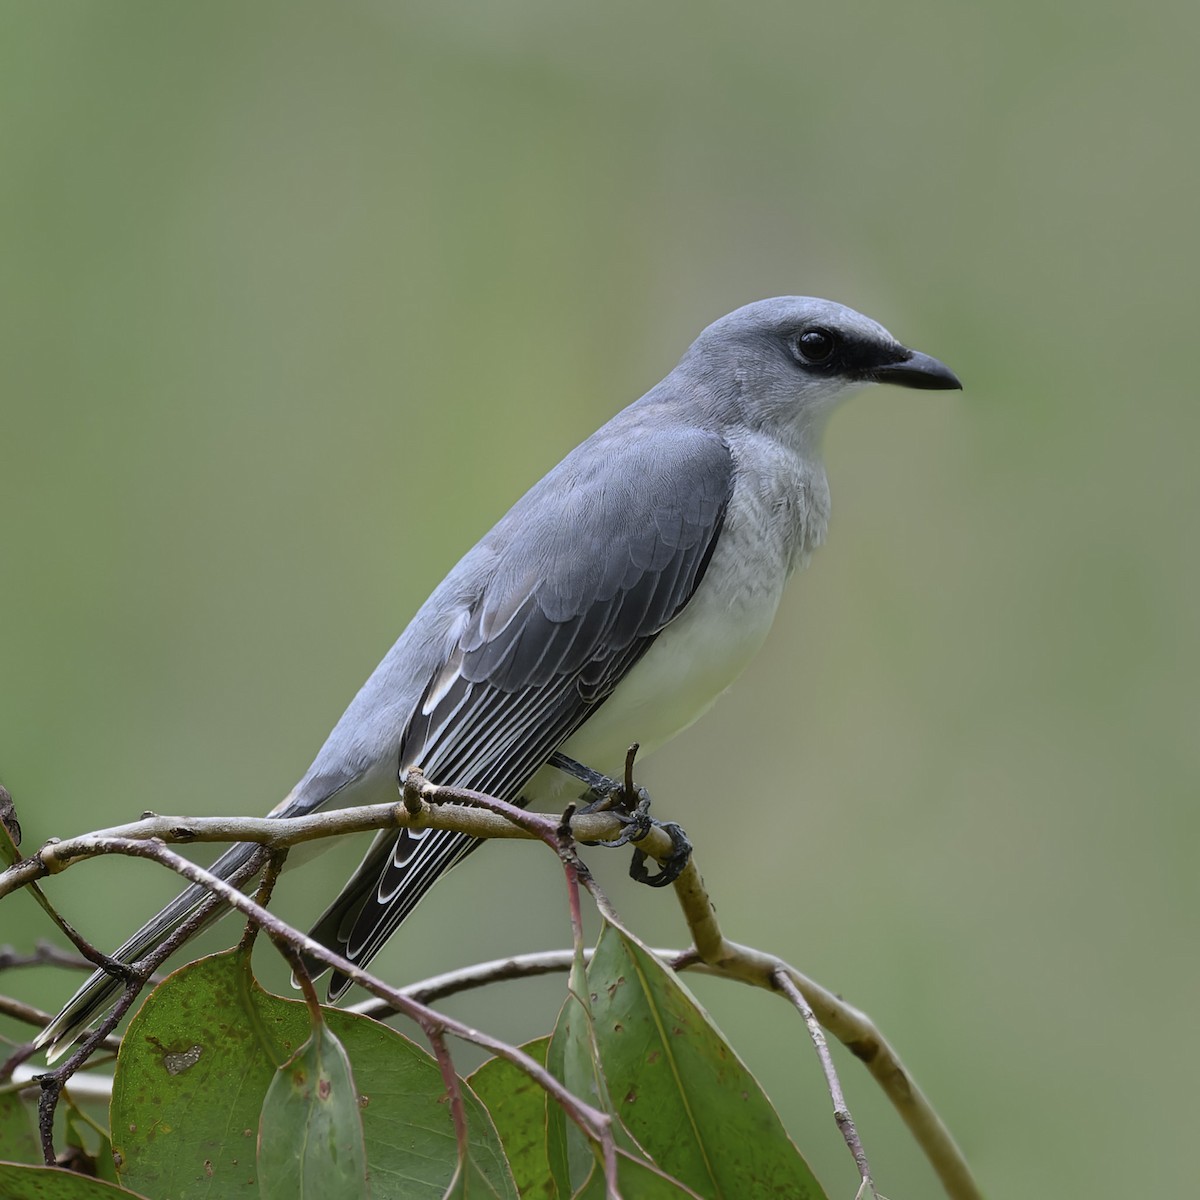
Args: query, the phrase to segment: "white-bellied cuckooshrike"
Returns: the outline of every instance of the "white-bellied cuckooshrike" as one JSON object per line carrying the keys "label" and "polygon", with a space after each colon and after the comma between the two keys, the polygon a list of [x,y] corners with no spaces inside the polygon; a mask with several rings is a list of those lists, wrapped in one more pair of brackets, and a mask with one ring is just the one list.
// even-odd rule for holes
{"label": "white-bellied cuckooshrike", "polygon": [[[702,715],[757,651],[773,619],[785,584],[825,536],[830,496],[820,453],[826,419],[839,402],[867,383],[890,383],[925,389],[958,389],[959,379],[938,360],[906,348],[879,324],[839,304],[815,298],[781,297],[746,305],[705,328],[670,375],[562,459],[465,555],[426,601],[349,706],[308,770],[272,815],[293,818],[322,808],[394,800],[398,773],[419,765],[430,781],[536,805],[582,792],[581,782],[549,761],[556,753],[617,776],[631,742],[651,751]],[[354,875],[314,928],[314,937],[359,965],[368,963],[434,882],[479,843],[465,834],[426,829],[380,832]],[[114,996],[121,984],[97,971],[38,1039],[59,1052]],[[121,947],[115,957],[131,963],[173,931],[209,893],[191,886]],[[235,845],[212,868],[226,876],[246,864],[254,847]],[[329,995],[339,997],[349,982],[335,973]]]}

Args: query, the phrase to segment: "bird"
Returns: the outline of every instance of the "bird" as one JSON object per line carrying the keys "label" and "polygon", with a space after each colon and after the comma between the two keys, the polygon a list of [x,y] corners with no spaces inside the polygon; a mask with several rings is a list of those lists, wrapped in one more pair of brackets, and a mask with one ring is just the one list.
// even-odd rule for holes
{"label": "bird", "polygon": [[[582,792],[580,780],[563,767],[573,761],[615,776],[634,741],[648,754],[703,715],[758,651],[772,623],[786,583],[825,539],[831,496],[820,452],[830,412],[857,390],[876,383],[931,390],[960,389],[960,379],[938,359],[904,346],[876,321],[831,300],[787,295],[746,304],[705,327],[669,375],[575,448],[514,504],[436,587],[346,709],[304,775],[270,815],[292,819],[321,809],[395,800],[399,777],[417,766],[432,783],[474,790],[539,807]],[[480,844],[465,833],[425,828],[379,832],[349,881],[313,927],[312,937],[360,966],[368,964],[435,881]],[[97,970],[35,1040],[55,1058],[116,997],[122,982]],[[123,944],[114,957],[131,964],[179,927],[209,893],[193,884]],[[237,843],[211,869],[226,878],[247,865],[255,847]],[[334,971],[328,996],[338,1000],[351,981]]]}

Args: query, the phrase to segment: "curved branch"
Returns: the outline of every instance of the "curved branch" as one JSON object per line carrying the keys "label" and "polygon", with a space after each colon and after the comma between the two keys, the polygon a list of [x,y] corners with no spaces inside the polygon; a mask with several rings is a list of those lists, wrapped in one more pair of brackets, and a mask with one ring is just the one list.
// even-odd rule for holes
{"label": "curved branch", "polygon": [[[482,838],[539,838],[564,853],[561,819],[528,812],[479,793],[436,787],[414,773],[405,782],[401,803],[337,810],[296,818],[177,818],[149,814],[138,822],[49,844],[0,873],[0,897],[78,861],[110,852],[151,858],[206,886],[244,914],[270,917],[269,926],[296,933],[229,885],[169,851],[163,843],[252,841],[274,849],[341,834],[404,827],[454,830]],[[952,1200],[981,1200],[981,1193],[952,1137],[891,1046],[868,1017],[779,958],[726,939],[693,858],[673,885],[694,941],[691,949],[672,955],[672,967],[697,969],[784,994],[781,974],[799,990],[822,1025],[866,1065],[912,1133]],[[562,969],[554,956],[525,956],[458,972],[405,989],[393,989],[304,936],[302,950],[360,983],[392,1008],[422,1023],[429,1020],[530,1071],[515,1049],[426,1010],[413,996],[430,998],[488,982]],[[607,840],[619,834],[623,824],[610,813],[570,814],[567,828],[571,838],[584,842]],[[670,836],[656,826],[633,844],[661,862],[675,851]],[[602,1140],[608,1126],[590,1122],[605,1115],[593,1110],[571,1115],[589,1134]],[[547,1076],[552,1094],[562,1103],[557,1085]]]}
{"label": "curved branch", "polygon": [[726,940],[717,920],[715,908],[692,859],[673,886],[694,940],[694,947],[672,964],[676,969],[702,962],[716,973],[786,995],[778,978],[782,972],[809,1003],[821,1025],[861,1060],[883,1090],[929,1161],[951,1200],[983,1200],[982,1193],[954,1139],[893,1048],[867,1016],[778,957]]}
{"label": "curved branch", "polygon": [[[861,1059],[893,1104],[938,1175],[952,1200],[982,1200],[982,1194],[950,1133],[905,1068],[897,1053],[867,1016],[784,961],[719,937],[705,943],[712,960],[706,961],[695,948],[684,951],[656,948],[653,953],[673,967],[740,981],[780,993],[794,1005],[793,988],[808,1002],[821,1025]],[[574,951],[566,949],[524,954],[480,963],[434,976],[398,990],[425,1003],[494,983],[568,971],[574,960]],[[684,909],[694,936],[719,932],[701,880],[688,878],[689,867],[679,882],[689,906]],[[374,998],[352,1006],[351,1011],[381,1019],[396,1010],[388,1003]]]}
{"label": "curved branch", "polygon": [[451,1017],[441,1014],[414,1000],[288,924],[230,884],[179,855],[159,841],[145,841],[114,837],[95,837],[89,854],[118,854],[149,859],[170,868],[188,880],[203,885],[228,906],[238,910],[274,939],[281,939],[305,955],[341,973],[393,1006],[395,1011],[415,1021],[427,1034],[449,1033],[511,1063],[541,1086],[590,1139],[598,1144],[607,1160],[615,1153],[610,1117],[574,1095],[540,1064],[523,1051]]}

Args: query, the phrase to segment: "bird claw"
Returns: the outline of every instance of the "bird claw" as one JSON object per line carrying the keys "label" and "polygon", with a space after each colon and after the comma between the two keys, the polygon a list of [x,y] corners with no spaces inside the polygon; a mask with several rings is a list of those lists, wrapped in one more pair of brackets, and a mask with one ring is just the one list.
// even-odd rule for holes
{"label": "bird claw", "polygon": [[638,800],[632,812],[615,808],[626,799],[624,790],[611,793],[607,798],[612,804],[611,810],[623,824],[620,835],[614,839],[600,841],[594,844],[615,848],[643,840],[655,826],[667,833],[672,843],[672,852],[658,863],[658,874],[652,874],[646,865],[649,854],[635,845],[629,871],[631,879],[652,887],[663,887],[672,884],[679,878],[690,859],[692,847],[684,831],[677,823],[659,821],[649,815],[650,797],[646,789],[639,787],[637,791]]}
{"label": "bird claw", "polygon": [[587,812],[611,812],[623,826],[621,832],[616,839],[598,841],[594,844],[610,848],[617,848],[644,838],[657,822],[649,816],[650,797],[645,788],[637,787],[637,801],[632,810],[628,810],[628,800],[623,788],[619,787],[582,811]]}
{"label": "bird claw", "polygon": [[680,825],[672,822],[660,822],[647,817],[650,825],[656,825],[669,835],[672,842],[672,852],[664,859],[659,861],[659,873],[652,875],[645,865],[648,857],[647,852],[635,847],[629,875],[636,881],[652,887],[663,887],[672,884],[680,877],[690,860],[692,845]]}
{"label": "bird claw", "polygon": [[677,823],[657,821],[649,815],[651,799],[645,788],[636,787],[636,801],[630,809],[630,794],[627,786],[557,752],[549,762],[587,785],[587,794],[592,799],[578,811],[584,814],[609,812],[619,820],[623,827],[617,838],[583,843],[615,849],[641,840],[656,826],[664,830],[672,840],[672,853],[660,863],[658,873],[653,875],[646,865],[649,854],[635,847],[629,874],[635,881],[654,887],[668,886],[678,879],[690,859],[692,847],[683,829]]}

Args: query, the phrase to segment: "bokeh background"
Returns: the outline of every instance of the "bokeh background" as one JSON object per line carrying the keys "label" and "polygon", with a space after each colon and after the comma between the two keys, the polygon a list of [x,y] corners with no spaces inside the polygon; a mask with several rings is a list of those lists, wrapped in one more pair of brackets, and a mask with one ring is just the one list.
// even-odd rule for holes
{"label": "bokeh background", "polygon": [[[952,1127],[992,1197],[1192,1195],[1196,1185],[1198,717],[1197,227],[1195,4],[787,3],[217,3],[6,4],[0,12],[0,572],[0,777],[18,801],[28,847],[143,811],[260,813],[292,785],[353,692],[445,569],[562,453],[666,372],[702,325],[745,301],[782,292],[827,295],[864,310],[961,373],[963,395],[873,390],[837,416],[827,438],[835,510],[829,543],[791,590],[765,652],[711,716],[643,767],[660,813],[685,822],[730,936],[780,953],[875,1015]],[[566,944],[558,869],[539,848],[507,845],[480,855],[433,894],[379,962],[398,981],[495,954]],[[833,1194],[851,1195],[855,1180],[799,1023],[772,997],[700,979],[693,985],[763,1082]],[[51,882],[49,893],[99,943],[111,946],[172,892],[157,868],[123,862],[83,866]],[[882,1188],[892,1198],[936,1195],[934,1180],[866,1076],[844,1055],[845,1080]],[[506,1037],[548,1029],[562,984],[513,985],[451,1006]],[[670,897],[624,883],[625,854],[590,856],[630,923],[655,944],[684,940]],[[285,885],[279,903],[296,921],[315,917],[358,850],[337,850]],[[49,930],[33,903],[17,896],[0,915],[0,939],[25,947]],[[19,981],[28,998],[53,1008],[70,984],[48,971]]]}

